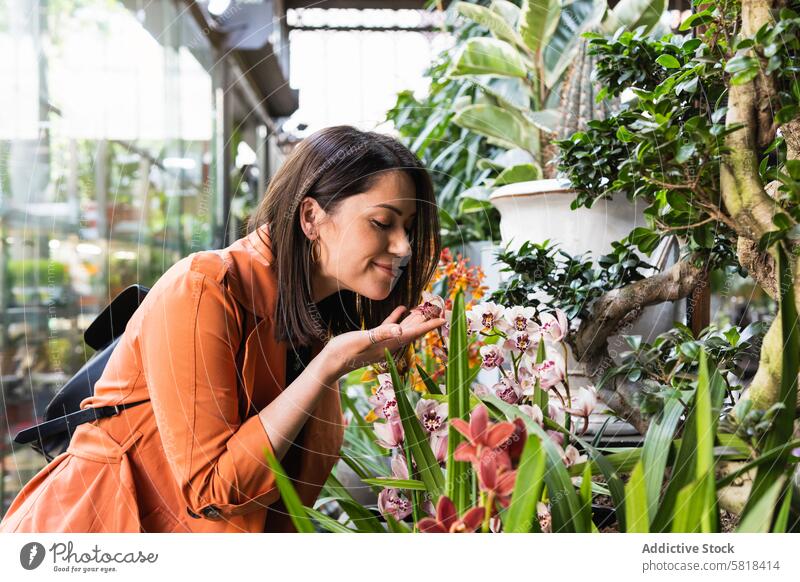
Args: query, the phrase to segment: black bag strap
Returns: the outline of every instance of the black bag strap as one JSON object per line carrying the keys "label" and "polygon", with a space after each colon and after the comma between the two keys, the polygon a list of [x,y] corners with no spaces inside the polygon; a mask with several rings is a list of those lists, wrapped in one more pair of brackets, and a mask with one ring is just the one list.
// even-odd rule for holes
{"label": "black bag strap", "polygon": [[71,436],[77,426],[83,423],[116,415],[122,410],[141,404],[150,400],[142,400],[137,402],[83,409],[45,422],[21,431],[15,436],[14,441],[20,444],[27,444],[45,439],[53,435],[68,432]]}

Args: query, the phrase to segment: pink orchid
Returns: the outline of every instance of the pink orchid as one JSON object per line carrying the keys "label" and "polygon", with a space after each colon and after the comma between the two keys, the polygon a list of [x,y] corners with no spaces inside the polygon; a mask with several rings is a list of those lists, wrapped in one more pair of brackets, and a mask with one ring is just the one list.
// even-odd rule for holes
{"label": "pink orchid", "polygon": [[517,471],[505,469],[494,462],[491,455],[485,455],[479,466],[479,482],[481,490],[491,493],[495,500],[499,502],[502,507],[507,507],[514,488]]}
{"label": "pink orchid", "polygon": [[582,434],[585,433],[588,427],[588,420],[590,416],[597,404],[597,395],[596,388],[592,385],[579,388],[577,395],[571,398],[571,407],[564,407],[564,411],[574,416],[580,417],[584,419]]}
{"label": "pink orchid", "polygon": [[442,435],[430,434],[430,445],[437,461],[440,463],[446,462],[448,450],[448,438],[447,434]]}
{"label": "pink orchid", "polygon": [[376,417],[388,419],[393,418],[397,413],[397,402],[390,374],[386,373],[378,374],[379,386],[374,390],[374,394],[367,399],[373,406],[373,412]]}
{"label": "pink orchid", "polygon": [[540,337],[538,333],[534,331],[514,331],[504,342],[504,348],[513,351],[532,357],[538,348]]}
{"label": "pink orchid", "polygon": [[418,523],[419,530],[424,533],[471,533],[477,530],[481,525],[484,515],[484,509],[481,507],[474,507],[466,511],[463,516],[459,518],[455,504],[446,496],[441,496],[437,504],[436,513],[436,518],[423,518]]}
{"label": "pink orchid", "polygon": [[488,387],[482,383],[477,383],[473,384],[472,391],[477,397],[492,395],[492,393]]}
{"label": "pink orchid", "polygon": [[505,402],[512,404],[517,404],[522,395],[522,390],[519,384],[512,379],[504,377],[497,383],[493,386],[493,390],[496,396]]}
{"label": "pink orchid", "polygon": [[[478,463],[484,453],[494,453],[497,448],[504,444],[514,431],[514,425],[510,422],[500,422],[489,425],[488,410],[484,405],[479,405],[471,412],[469,424],[462,419],[456,418],[450,420],[451,426],[466,437],[467,441],[459,444],[455,452],[455,460]],[[497,451],[501,453],[507,455],[504,451]],[[506,464],[510,465],[510,458]]]}
{"label": "pink orchid", "polygon": [[531,307],[513,306],[505,309],[503,316],[507,323],[510,330],[520,332],[533,332],[537,326],[533,319],[536,313],[535,308]]}
{"label": "pink orchid", "polygon": [[495,344],[490,345],[485,345],[481,346],[479,352],[482,358],[481,368],[489,370],[500,366],[505,360],[502,350]]}
{"label": "pink orchid", "polygon": [[549,313],[544,313],[540,314],[541,328],[542,333],[549,335],[554,342],[560,342],[565,338],[569,331],[569,323],[565,313],[559,309],[555,309],[555,314]]}
{"label": "pink orchid", "polygon": [[409,479],[408,467],[406,459],[402,454],[398,454],[392,458],[390,466],[391,466],[392,474],[395,478],[404,480]]}
{"label": "pink orchid", "polygon": [[404,437],[403,425],[400,419],[397,415],[382,423],[377,422],[373,424],[373,429],[377,437],[377,443],[384,448],[391,449],[399,446],[403,443]]}
{"label": "pink orchid", "polygon": [[427,434],[434,434],[438,436],[447,435],[448,427],[446,422],[448,409],[448,403],[440,403],[435,400],[431,400],[422,398],[417,402],[416,409],[416,414]]}
{"label": "pink orchid", "polygon": [[549,399],[548,402],[548,417],[555,421],[558,425],[563,425],[566,419],[564,409],[561,403],[557,400]]}
{"label": "pink orchid", "polygon": [[484,302],[477,305],[467,312],[468,324],[468,330],[471,332],[480,332],[489,334],[496,328],[502,331],[508,328],[508,324],[503,318],[504,307],[493,302]]}
{"label": "pink orchid", "polygon": [[541,427],[543,427],[544,418],[543,413],[541,409],[537,404],[531,405],[523,404],[518,407],[520,411],[532,419],[535,423]]}
{"label": "pink orchid", "polygon": [[402,520],[411,514],[413,510],[411,502],[405,496],[401,495],[398,489],[392,488],[385,488],[378,494],[378,510],[385,516],[390,515],[398,521]]}
{"label": "pink orchid", "polygon": [[555,443],[560,447],[562,447],[564,442],[564,436],[561,432],[553,430],[547,430],[546,432],[551,441]]}
{"label": "pink orchid", "polygon": [[534,366],[534,374],[539,378],[540,386],[544,389],[552,388],[562,382],[565,378],[565,372],[561,365],[555,360],[550,359]]}
{"label": "pink orchid", "polygon": [[444,317],[446,321],[441,328],[441,335],[443,339],[444,343],[446,349],[449,349],[449,334],[451,326],[452,320],[452,309],[445,309],[443,318]]}
{"label": "pink orchid", "polygon": [[416,311],[423,315],[428,320],[438,318],[445,308],[445,302],[443,298],[439,296],[423,290],[422,295],[423,300],[421,304],[411,310],[412,311]]}
{"label": "pink orchid", "polygon": [[580,455],[579,451],[572,445],[568,445],[562,452],[562,459],[567,467],[577,464],[586,460],[588,458],[584,455]]}

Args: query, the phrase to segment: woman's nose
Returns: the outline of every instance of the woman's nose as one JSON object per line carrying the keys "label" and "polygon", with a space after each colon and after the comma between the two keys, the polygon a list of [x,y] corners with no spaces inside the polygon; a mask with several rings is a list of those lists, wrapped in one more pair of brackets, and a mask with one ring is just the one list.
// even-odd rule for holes
{"label": "woman's nose", "polygon": [[406,232],[401,229],[400,233],[395,235],[392,239],[389,250],[391,254],[402,257],[411,254],[412,248]]}

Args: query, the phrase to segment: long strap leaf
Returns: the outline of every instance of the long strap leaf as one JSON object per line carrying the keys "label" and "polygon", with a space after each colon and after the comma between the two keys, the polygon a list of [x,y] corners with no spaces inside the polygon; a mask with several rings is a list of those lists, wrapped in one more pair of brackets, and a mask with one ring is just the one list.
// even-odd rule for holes
{"label": "long strap leaf", "polygon": [[[463,291],[459,290],[454,299],[449,333],[448,362],[446,373],[446,383],[448,407],[448,415],[450,419],[458,418],[466,420],[470,409],[470,391],[468,361],[468,344]],[[465,439],[450,423],[448,430],[448,453],[446,463],[446,494],[454,503],[461,514],[473,505],[470,473],[472,469],[467,462],[458,461],[454,459],[455,448]]]}

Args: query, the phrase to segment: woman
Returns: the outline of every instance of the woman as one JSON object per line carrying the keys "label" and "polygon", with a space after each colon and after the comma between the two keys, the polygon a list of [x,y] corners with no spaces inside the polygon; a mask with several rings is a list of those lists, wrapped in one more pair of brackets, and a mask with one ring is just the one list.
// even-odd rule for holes
{"label": "woman", "polygon": [[445,322],[419,309],[403,317],[407,305],[419,303],[422,291],[434,271],[440,248],[437,210],[429,175],[415,156],[393,138],[344,126],[322,129],[301,142],[279,169],[249,224],[250,233],[223,250],[197,252],[177,262],[158,280],[131,319],[92,395],[81,403],[81,408],[146,401],[114,416],[79,425],[66,452],[55,458],[22,489],[0,525],[2,532],[252,532],[293,530],[263,452],[268,447],[283,464],[305,504],[312,505],[337,459],[344,432],[337,379],[352,370],[383,360],[384,349],[396,351]]}

